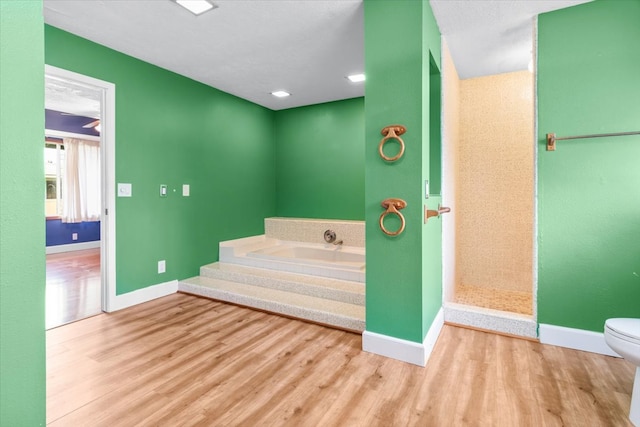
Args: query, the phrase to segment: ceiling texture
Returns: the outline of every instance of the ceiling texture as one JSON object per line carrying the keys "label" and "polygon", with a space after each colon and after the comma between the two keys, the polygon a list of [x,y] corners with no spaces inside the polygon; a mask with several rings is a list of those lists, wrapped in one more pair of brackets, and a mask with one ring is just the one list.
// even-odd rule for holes
{"label": "ceiling texture", "polygon": [[46,75],[45,78],[45,108],[51,110],[60,112],[69,113],[79,116],[94,118],[96,119],[100,118],[102,93],[98,90],[94,89],[72,82]]}
{"label": "ceiling texture", "polygon": [[[351,83],[345,76],[364,72],[364,6],[361,0],[213,0],[218,7],[199,16],[195,16],[170,0],[44,0],[44,17],[46,23],[108,47],[271,109],[277,110],[363,96],[365,83]],[[583,0],[430,0],[438,25],[447,42],[461,79],[527,69],[532,56],[534,17],[539,13],[587,2]],[[270,93],[278,90],[288,91],[292,96],[277,99]]]}
{"label": "ceiling texture", "polygon": [[538,14],[581,4],[592,0],[429,0],[441,32],[445,38],[460,78],[464,79],[516,71],[528,70],[529,62],[533,59],[535,18]]}

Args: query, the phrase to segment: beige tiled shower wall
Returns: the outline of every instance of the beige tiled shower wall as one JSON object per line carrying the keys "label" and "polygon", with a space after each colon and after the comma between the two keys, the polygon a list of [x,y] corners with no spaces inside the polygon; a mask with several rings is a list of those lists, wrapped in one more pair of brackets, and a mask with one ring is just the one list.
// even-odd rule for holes
{"label": "beige tiled shower wall", "polygon": [[460,80],[460,139],[456,193],[457,200],[456,230],[456,280],[461,285],[478,286],[524,292],[532,292],[533,272],[534,166],[534,89],[533,74],[525,71]]}

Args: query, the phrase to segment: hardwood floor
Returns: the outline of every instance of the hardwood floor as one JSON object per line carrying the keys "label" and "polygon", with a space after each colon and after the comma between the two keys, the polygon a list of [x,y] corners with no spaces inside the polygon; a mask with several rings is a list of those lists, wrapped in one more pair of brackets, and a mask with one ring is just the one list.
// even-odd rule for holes
{"label": "hardwood floor", "polygon": [[100,260],[100,248],[52,254],[46,255],[46,328],[48,329],[101,313],[101,283]]}
{"label": "hardwood floor", "polygon": [[570,350],[502,336],[445,325],[426,369],[361,351],[361,336],[185,294],[177,294],[111,314],[104,314],[47,331],[47,422],[52,426],[461,426],[631,426],[627,419],[634,371],[631,364],[621,359]]}

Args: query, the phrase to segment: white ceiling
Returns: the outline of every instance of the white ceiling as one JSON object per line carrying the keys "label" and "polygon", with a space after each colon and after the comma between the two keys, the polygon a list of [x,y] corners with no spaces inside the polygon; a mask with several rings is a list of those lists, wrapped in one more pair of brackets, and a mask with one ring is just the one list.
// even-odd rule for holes
{"label": "white ceiling", "polygon": [[526,70],[533,56],[534,19],[538,14],[577,5],[592,0],[429,0],[440,30],[445,37],[460,78],[464,79],[508,72]]}
{"label": "white ceiling", "polygon": [[[56,27],[274,110],[364,96],[364,83],[354,84],[345,79],[347,75],[364,71],[364,16],[362,0],[215,0],[218,8],[196,17],[170,0],[44,0],[44,21]],[[460,77],[465,78],[526,69],[531,56],[533,27],[533,17],[539,13],[581,3],[587,0],[430,0],[441,31],[446,38]],[[286,90],[293,95],[286,98],[275,98],[270,93],[276,90]]]}
{"label": "white ceiling", "polygon": [[[256,1],[216,0],[218,8],[197,17],[170,0],[98,1],[44,0],[44,16],[47,23],[80,36],[274,110],[355,97],[364,96],[364,83],[355,84],[346,79],[346,75],[364,72],[364,56],[363,5],[360,0],[306,1],[260,0]],[[269,93],[283,89],[293,94],[287,98],[276,98]]]}
{"label": "white ceiling", "polygon": [[45,108],[61,112],[69,113],[80,116],[96,118],[100,118],[101,108],[101,99],[102,95],[100,90],[92,88],[79,84],[47,75],[45,78]]}

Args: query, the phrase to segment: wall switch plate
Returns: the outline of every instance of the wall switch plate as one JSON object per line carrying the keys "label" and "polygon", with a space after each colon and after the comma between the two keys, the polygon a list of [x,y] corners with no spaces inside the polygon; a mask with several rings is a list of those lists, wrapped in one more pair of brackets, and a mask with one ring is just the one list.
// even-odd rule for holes
{"label": "wall switch plate", "polygon": [[425,199],[428,199],[429,197],[429,180],[425,180]]}
{"label": "wall switch plate", "polygon": [[118,183],[117,188],[117,193],[118,197],[132,197],[132,184],[130,183]]}
{"label": "wall switch plate", "polygon": [[182,189],[182,195],[185,196],[185,197],[190,195],[190,188],[189,184],[183,184]]}
{"label": "wall switch plate", "polygon": [[158,274],[165,273],[166,271],[166,261],[164,260],[160,260],[162,261],[158,261],[158,267],[157,265]]}
{"label": "wall switch plate", "polygon": [[72,240],[74,241],[78,240],[78,233],[72,233]]}
{"label": "wall switch plate", "polygon": [[160,185],[160,197],[166,197],[167,195],[167,185]]}

